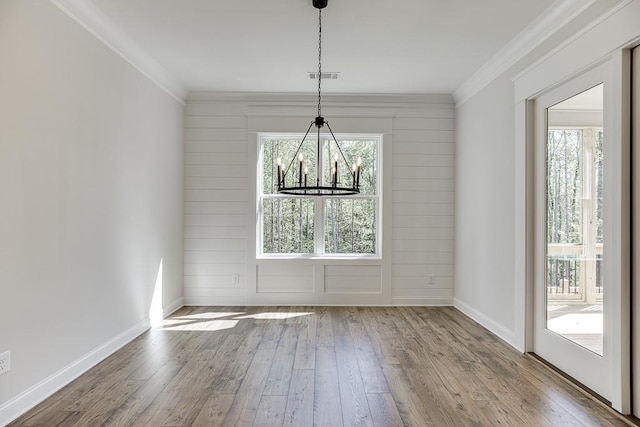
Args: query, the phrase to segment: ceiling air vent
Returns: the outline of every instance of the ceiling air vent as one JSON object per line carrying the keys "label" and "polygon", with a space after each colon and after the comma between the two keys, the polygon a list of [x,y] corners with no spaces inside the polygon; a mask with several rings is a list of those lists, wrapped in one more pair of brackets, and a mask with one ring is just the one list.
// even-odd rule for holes
{"label": "ceiling air vent", "polygon": [[[340,75],[340,72],[322,72],[321,75],[322,79],[338,79]],[[318,77],[318,73],[316,72],[309,72],[308,74],[310,79],[317,79]]]}

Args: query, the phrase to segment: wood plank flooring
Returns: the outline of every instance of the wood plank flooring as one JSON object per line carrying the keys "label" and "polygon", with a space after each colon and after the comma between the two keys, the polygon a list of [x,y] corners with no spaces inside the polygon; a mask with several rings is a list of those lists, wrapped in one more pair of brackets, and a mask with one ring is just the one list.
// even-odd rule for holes
{"label": "wood plank flooring", "polygon": [[164,326],[148,331],[14,422],[11,426],[375,426],[625,426],[627,422],[574,388],[532,358],[520,354],[455,309],[447,307],[184,307],[166,320]]}

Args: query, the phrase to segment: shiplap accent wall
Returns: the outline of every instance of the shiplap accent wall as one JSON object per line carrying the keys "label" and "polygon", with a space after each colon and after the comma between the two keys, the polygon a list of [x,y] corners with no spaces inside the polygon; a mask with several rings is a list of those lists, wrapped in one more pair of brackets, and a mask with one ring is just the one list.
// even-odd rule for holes
{"label": "shiplap accent wall", "polygon": [[[454,228],[455,218],[454,192],[455,134],[454,111],[442,105],[429,104],[420,109],[401,110],[393,122],[394,145],[393,150],[393,180],[392,189],[393,211],[392,255],[393,265],[393,297],[395,303],[408,304],[420,299],[436,303],[453,301],[454,242],[455,236]],[[429,284],[429,276],[433,276],[433,283]]]}
{"label": "shiplap accent wall", "polygon": [[306,95],[276,95],[192,93],[187,100],[185,115],[185,187],[184,296],[186,305],[303,304],[407,304],[447,305],[453,303],[454,223],[455,208],[454,203],[455,110],[452,98],[446,95],[393,96],[327,95],[323,97],[323,112],[336,133],[383,133],[383,247],[381,259],[256,259],[256,190],[257,132],[303,132],[314,115],[315,97]]}

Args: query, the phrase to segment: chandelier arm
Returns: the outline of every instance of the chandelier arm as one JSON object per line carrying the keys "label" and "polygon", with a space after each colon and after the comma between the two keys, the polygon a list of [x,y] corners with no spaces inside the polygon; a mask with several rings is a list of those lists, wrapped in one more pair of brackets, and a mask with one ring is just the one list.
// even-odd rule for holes
{"label": "chandelier arm", "polygon": [[316,186],[310,187],[284,187],[279,190],[279,194],[282,194],[307,197],[310,196],[343,196],[360,194],[359,189],[351,187]]}
{"label": "chandelier arm", "polygon": [[351,170],[351,166],[344,155],[338,142],[334,134],[333,133],[328,121],[325,120],[325,124],[326,124],[329,130],[334,141],[336,141],[336,145],[347,167],[347,170]]}
{"label": "chandelier arm", "polygon": [[302,147],[303,143],[304,143],[309,132],[314,123],[314,121],[312,121],[303,138],[299,145],[297,150],[286,169],[284,172],[285,178],[288,173],[293,163],[296,159],[299,152]]}

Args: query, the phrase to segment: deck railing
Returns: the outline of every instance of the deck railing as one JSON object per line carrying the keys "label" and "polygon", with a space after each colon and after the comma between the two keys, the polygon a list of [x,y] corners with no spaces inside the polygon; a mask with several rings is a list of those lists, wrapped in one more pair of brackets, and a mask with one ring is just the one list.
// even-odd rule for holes
{"label": "deck railing", "polygon": [[579,284],[580,266],[579,257],[570,255],[564,255],[562,256],[548,256],[547,261],[547,293],[550,295],[576,295],[580,294]]}
{"label": "deck railing", "polygon": [[595,257],[583,256],[584,250],[583,245],[549,244],[547,254],[547,276],[546,281],[548,298],[564,300],[577,300],[584,301],[602,298],[604,285],[603,280],[602,258],[603,248],[602,244],[597,244]]}

